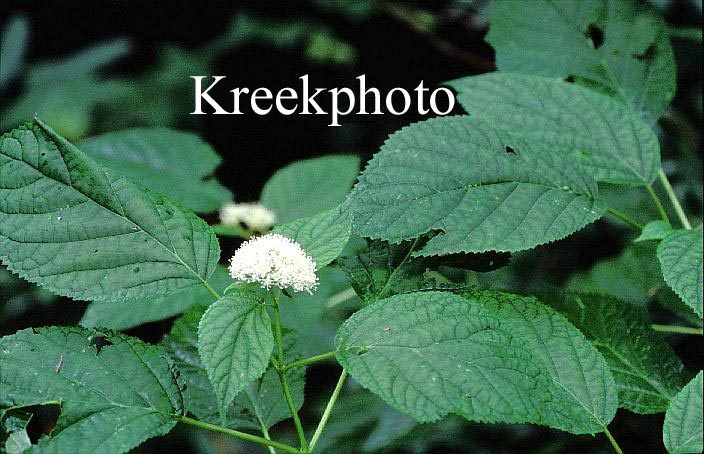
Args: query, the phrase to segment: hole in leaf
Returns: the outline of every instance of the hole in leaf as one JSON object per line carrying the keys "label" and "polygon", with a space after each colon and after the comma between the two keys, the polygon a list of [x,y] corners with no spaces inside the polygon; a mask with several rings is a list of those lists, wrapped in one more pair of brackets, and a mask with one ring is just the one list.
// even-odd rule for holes
{"label": "hole in leaf", "polygon": [[516,152],[513,147],[507,146],[505,148],[505,152],[509,154],[516,154]]}
{"label": "hole in leaf", "polygon": [[96,353],[99,354],[102,349],[106,346],[113,345],[111,341],[104,335],[100,333],[95,333],[90,339],[89,345],[96,347]]}
{"label": "hole in leaf", "polygon": [[591,39],[594,48],[599,49],[603,45],[604,39],[604,34],[602,29],[595,24],[590,24],[588,28],[586,33],[587,37]]}
{"label": "hole in leaf", "polygon": [[32,444],[36,444],[41,437],[49,435],[54,428],[61,413],[61,409],[59,404],[44,404],[11,409],[6,412],[0,424],[8,433],[25,430]]}
{"label": "hole in leaf", "polygon": [[655,50],[655,44],[652,44],[646,48],[645,51],[639,54],[634,54],[633,57],[640,61],[652,60],[654,58]]}
{"label": "hole in leaf", "polygon": [[569,83],[573,83],[575,82],[575,78],[574,75],[568,75],[570,76],[566,77],[565,81]]}

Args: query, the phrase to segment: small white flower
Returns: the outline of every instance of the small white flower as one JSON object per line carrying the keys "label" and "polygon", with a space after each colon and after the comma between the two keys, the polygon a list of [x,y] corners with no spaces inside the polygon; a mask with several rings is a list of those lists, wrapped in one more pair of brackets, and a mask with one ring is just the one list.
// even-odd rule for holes
{"label": "small white flower", "polygon": [[227,203],[220,210],[220,218],[223,225],[236,225],[243,224],[248,228],[255,231],[261,232],[269,230],[277,221],[276,215],[266,207],[259,203]]}
{"label": "small white flower", "polygon": [[311,294],[318,284],[315,261],[306,253],[298,243],[279,234],[270,233],[265,235],[256,237],[243,243],[230,260],[229,272],[234,279],[257,284],[268,289],[274,286],[281,288],[291,288],[296,291],[305,291]]}

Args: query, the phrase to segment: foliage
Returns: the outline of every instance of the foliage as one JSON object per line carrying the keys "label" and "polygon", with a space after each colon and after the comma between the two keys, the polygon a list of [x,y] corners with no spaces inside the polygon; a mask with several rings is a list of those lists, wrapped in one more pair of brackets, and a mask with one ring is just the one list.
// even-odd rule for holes
{"label": "foliage", "polygon": [[[664,414],[663,448],[671,452],[702,452],[702,372],[693,369],[662,333],[702,335],[702,226],[679,196],[699,190],[672,187],[661,157],[671,153],[658,122],[676,93],[674,55],[662,16],[627,0],[542,0],[533,2],[502,2],[492,7],[487,41],[495,48],[498,71],[448,81],[465,113],[420,121],[393,132],[361,171],[358,156],[335,154],[294,162],[273,173],[263,186],[259,202],[278,217],[273,231],[296,241],[315,262],[318,282],[314,293],[234,281],[222,265],[221,251],[254,234],[243,226],[212,226],[193,212],[213,213],[233,195],[214,175],[222,159],[198,134],[167,128],[178,121],[170,103],[179,98],[181,68],[209,71],[230,47],[255,43],[284,48],[300,45],[315,62],[350,63],[357,53],[314,19],[291,21],[236,15],[226,33],[195,49],[168,48],[154,68],[132,81],[104,78],[100,70],[130,52],[126,39],[103,43],[59,62],[29,65],[23,94],[8,106],[0,139],[0,258],[7,269],[36,288],[1,270],[2,321],[20,298],[54,307],[70,299],[89,302],[79,325],[26,328],[0,338],[0,442],[5,452],[128,452],[148,439],[171,432],[178,422],[263,445],[273,452],[304,453],[335,451],[347,439],[365,453],[383,450],[460,434],[467,423],[505,423],[498,430],[509,432],[521,424],[559,429],[564,437],[601,433],[621,453],[610,424],[625,409],[637,414]],[[551,280],[544,256],[564,245],[563,256],[580,255],[568,249],[601,229],[622,239],[617,249]],[[85,138],[97,124],[93,112],[100,104],[128,105],[157,82],[169,94],[160,98],[151,91],[144,108],[114,125],[131,127]],[[0,89],[21,74],[28,27],[21,17],[10,22],[3,38],[23,45],[12,49],[3,44]],[[320,405],[304,405],[306,370],[324,361],[341,373]],[[360,22],[378,12],[375,2],[314,2],[321,11]],[[156,345],[118,332],[158,321],[172,328]],[[425,36],[433,34],[439,18],[406,6]],[[30,435],[39,413],[58,410],[59,416],[39,438]],[[542,275],[502,292],[496,288],[524,279],[517,270],[526,261]],[[702,184],[689,174],[683,185]]]}

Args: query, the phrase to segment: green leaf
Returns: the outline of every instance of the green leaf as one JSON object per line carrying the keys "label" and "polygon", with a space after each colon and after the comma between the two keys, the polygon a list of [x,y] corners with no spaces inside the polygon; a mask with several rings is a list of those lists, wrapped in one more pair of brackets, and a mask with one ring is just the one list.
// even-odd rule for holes
{"label": "green leaf", "polygon": [[619,395],[619,406],[640,414],[659,413],[666,411],[671,401],[684,384],[682,363],[664,339],[650,329],[650,323],[643,307],[637,306],[607,295],[566,293],[558,295],[552,295],[543,299],[569,319],[604,356],[614,377]]}
{"label": "green leaf", "polygon": [[[104,327],[117,330],[126,330],[147,323],[165,319],[175,316],[184,312],[194,305],[210,305],[214,300],[214,296],[201,285],[195,285],[182,290],[178,290],[167,295],[154,298],[145,298],[122,300],[113,302],[97,301],[90,304],[83,315],[79,323],[83,327],[89,328],[96,327]],[[219,265],[209,279],[210,286],[216,289],[224,289],[232,280],[226,268]]]}
{"label": "green leaf", "polygon": [[442,290],[462,288],[463,285],[453,283],[446,279],[440,281],[434,276],[427,273],[430,267],[434,269],[441,263],[436,257],[412,257],[413,244],[406,242],[396,245],[374,240],[369,242],[366,248],[362,249],[351,255],[339,258],[337,262],[342,270],[350,276],[352,286],[364,303],[369,304],[392,295],[419,290]]}
{"label": "green leaf", "polygon": [[342,325],[337,336],[338,360],[362,385],[380,396],[390,405],[422,422],[434,421],[449,413],[456,413],[470,420],[485,422],[533,423],[546,425],[575,433],[593,433],[602,431],[615,414],[617,400],[610,371],[598,351],[587,342],[583,335],[560,315],[533,299],[502,293],[477,291],[466,298],[444,292],[420,292],[393,296],[366,307],[355,314]]}
{"label": "green leaf", "polygon": [[653,182],[660,167],[660,156],[658,139],[650,128],[627,106],[618,100],[577,85],[555,79],[529,75],[505,73],[492,73],[463,78],[448,83],[458,92],[457,100],[474,117],[485,119],[509,131],[516,136],[548,145],[552,152],[565,154],[589,168],[599,181],[616,183],[645,185]]}
{"label": "green leaf", "polygon": [[416,254],[421,255],[439,255],[463,252],[518,251],[563,238],[599,218],[606,208],[596,197],[596,184],[591,174],[574,162],[570,156],[546,151],[548,144],[535,140],[523,141],[483,121],[464,116],[432,119],[406,127],[390,136],[381,149],[369,163],[349,197],[348,208],[354,210],[353,233],[394,243],[415,238],[430,231],[441,231]]}
{"label": "green leaf", "polygon": [[205,281],[214,270],[219,258],[219,246],[213,232],[201,219],[164,198],[141,187],[107,169],[101,167],[38,119],[0,137],[0,257],[11,271],[58,294],[84,300],[116,300],[157,296]]}
{"label": "green leaf", "polygon": [[24,92],[14,103],[3,110],[3,114],[0,118],[0,130],[8,130],[38,115],[54,127],[57,132],[72,140],[82,137],[89,131],[94,120],[93,110],[99,105],[108,106],[121,97],[131,87],[127,81],[112,79],[105,79],[98,74],[102,68],[129,53],[131,46],[130,40],[116,39],[96,44],[60,60],[53,59],[49,61],[31,65],[23,82]]}
{"label": "green leaf", "polygon": [[657,13],[630,0],[536,0],[531,2],[513,1],[498,3],[492,13],[490,30],[486,38],[496,51],[496,62],[499,70],[525,73],[553,77],[574,77],[578,82],[620,97],[651,126],[666,109],[675,93],[676,73],[674,58],[665,23]]}
{"label": "green leaf", "polygon": [[[181,373],[181,378],[187,386],[184,392],[184,400],[189,411],[199,419],[216,424],[220,423],[217,398],[197,351],[197,332],[198,324],[207,306],[195,306],[175,322],[171,332],[165,336],[161,343],[173,359]],[[238,394],[233,403],[228,409],[225,425],[231,428],[260,430],[260,421],[268,428],[281,421],[291,417],[277,374],[273,367],[269,367],[262,377],[250,384]],[[304,399],[305,367],[297,367],[286,372],[294,403],[297,409],[301,408]],[[300,358],[293,341],[292,335],[284,334],[284,344],[289,362]]]}
{"label": "green leaf", "polygon": [[[3,391],[0,400],[0,407],[16,407],[48,404],[58,404],[61,408],[61,414],[50,437],[43,437],[33,449],[45,453],[86,452],[103,452],[120,453],[128,451],[149,438],[168,433],[184,413],[181,391],[174,366],[161,349],[144,343],[135,338],[111,331],[96,331],[75,327],[52,327],[22,330],[13,335],[0,338],[0,386]],[[102,336],[102,347],[98,348],[94,345],[98,336]]]}
{"label": "green leaf", "polygon": [[2,30],[2,36],[0,40],[0,60],[2,63],[0,66],[0,89],[5,89],[13,79],[17,77],[22,70],[24,65],[24,60],[29,40],[29,30],[30,28],[28,19],[23,15],[16,14],[9,18]]}
{"label": "green leaf", "polygon": [[701,453],[703,448],[703,437],[702,433],[703,417],[702,407],[703,403],[703,378],[701,370],[694,379],[682,389],[680,393],[676,396],[666,414],[663,430],[663,439],[665,446],[670,453]]}
{"label": "green leaf", "polygon": [[662,240],[657,249],[657,256],[660,262],[665,281],[701,319],[703,315],[703,284],[704,280],[703,261],[703,239],[702,228],[695,230],[680,230],[672,232]]}
{"label": "green leaf", "polygon": [[94,136],[82,141],[80,145],[81,150],[101,164],[188,208],[197,212],[210,212],[218,210],[222,205],[232,199],[232,193],[218,182],[212,175],[222,160],[212,148],[196,134],[164,128],[136,128]]}
{"label": "green leaf", "polygon": [[273,233],[278,233],[294,240],[311,256],[316,263],[318,270],[327,265],[341,254],[350,238],[351,218],[348,211],[341,211],[339,206],[313,216],[303,218],[284,224],[278,225],[273,229]]}
{"label": "green leaf", "polygon": [[359,172],[359,158],[355,156],[341,155],[330,155],[317,158],[295,162],[277,171],[266,183],[262,191],[260,200],[262,204],[275,212],[279,223],[286,223],[296,219],[310,216],[335,207],[342,202],[352,186]]}
{"label": "green leaf", "polygon": [[263,302],[255,294],[243,292],[229,294],[212,304],[203,315],[198,328],[198,350],[218,399],[221,418],[225,418],[228,407],[238,394],[251,382],[261,377],[267,369],[274,344],[270,320]]}
{"label": "green leaf", "polygon": [[4,451],[0,448],[0,452],[8,454],[19,454],[31,448],[31,441],[27,432],[27,427],[33,415],[32,414],[16,410],[9,411],[0,413],[0,441],[3,443]]}
{"label": "green leaf", "polygon": [[640,234],[633,242],[640,242],[654,240],[661,240],[665,238],[673,229],[669,222],[662,220],[656,220],[648,223],[644,226]]}

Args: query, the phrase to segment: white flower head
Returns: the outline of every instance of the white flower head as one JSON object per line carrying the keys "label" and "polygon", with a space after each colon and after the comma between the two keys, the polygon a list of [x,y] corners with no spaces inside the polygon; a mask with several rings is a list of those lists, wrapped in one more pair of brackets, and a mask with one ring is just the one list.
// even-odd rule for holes
{"label": "white flower head", "polygon": [[243,243],[230,260],[229,272],[234,279],[257,284],[268,289],[274,286],[281,288],[291,288],[296,291],[305,291],[311,294],[318,284],[315,262],[306,253],[298,243],[280,234],[271,233],[262,236],[258,236]]}
{"label": "white flower head", "polygon": [[233,203],[232,202],[224,205],[220,210],[220,217],[222,224],[227,225],[235,226],[243,223],[249,229],[260,232],[267,231],[276,223],[277,219],[274,212],[259,203]]}

